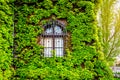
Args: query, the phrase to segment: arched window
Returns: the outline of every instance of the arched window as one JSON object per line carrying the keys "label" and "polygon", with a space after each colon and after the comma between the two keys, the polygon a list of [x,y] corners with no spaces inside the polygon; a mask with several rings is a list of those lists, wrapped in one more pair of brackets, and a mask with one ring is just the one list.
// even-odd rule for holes
{"label": "arched window", "polygon": [[56,57],[60,57],[64,56],[65,50],[65,46],[64,48],[65,44],[65,40],[66,34],[67,33],[64,25],[62,24],[58,21],[53,21],[53,20],[49,22],[45,25],[44,26],[44,33],[42,35],[42,42],[41,42],[44,47],[44,57],[52,57],[53,55],[54,53]]}

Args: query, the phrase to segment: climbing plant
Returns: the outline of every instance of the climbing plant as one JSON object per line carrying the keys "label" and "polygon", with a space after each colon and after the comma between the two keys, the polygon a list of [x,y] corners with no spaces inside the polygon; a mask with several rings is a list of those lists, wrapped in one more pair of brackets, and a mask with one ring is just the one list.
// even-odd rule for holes
{"label": "climbing plant", "polygon": [[[14,37],[13,56],[14,56],[12,65],[14,69],[15,72],[13,76],[11,76],[11,79],[16,80],[23,80],[30,79],[37,80],[35,79],[46,80],[103,80],[112,79],[112,73],[108,66],[106,61],[105,61],[103,53],[101,51],[101,45],[99,41],[98,33],[98,29],[96,25],[96,10],[95,5],[96,7],[99,2],[99,0],[15,0],[14,3]],[[56,20],[61,19],[66,20],[67,24],[66,29],[67,27],[67,30],[70,34],[70,41],[71,48],[66,48],[66,55],[63,57],[44,57],[40,54],[43,54],[43,49],[44,47],[42,45],[38,44],[38,38],[41,34],[43,32],[43,28],[42,26],[46,24],[51,19]],[[11,25],[10,30],[12,30],[12,26]],[[12,38],[13,39],[11,35],[11,41],[12,43]],[[10,55],[13,52],[9,52]]]}
{"label": "climbing plant", "polygon": [[6,80],[10,79],[14,72],[14,69],[12,67],[12,55],[13,47],[12,49],[13,43],[13,7],[12,9],[13,5],[13,1],[11,0],[7,1],[9,0],[0,0],[0,80]]}

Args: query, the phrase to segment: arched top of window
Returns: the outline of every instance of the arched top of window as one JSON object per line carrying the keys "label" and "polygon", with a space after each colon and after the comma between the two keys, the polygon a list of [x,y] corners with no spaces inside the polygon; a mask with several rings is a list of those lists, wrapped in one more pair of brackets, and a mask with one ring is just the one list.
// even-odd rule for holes
{"label": "arched top of window", "polygon": [[47,23],[47,24],[42,27],[44,27],[44,31],[43,35],[65,35],[67,33],[64,25],[58,21],[55,21],[53,20]]}
{"label": "arched top of window", "polygon": [[[54,33],[57,34],[62,34],[63,32],[60,26],[56,25],[54,27],[50,27],[46,28],[44,32],[48,34]],[[54,28],[54,29],[53,30],[53,28]]]}

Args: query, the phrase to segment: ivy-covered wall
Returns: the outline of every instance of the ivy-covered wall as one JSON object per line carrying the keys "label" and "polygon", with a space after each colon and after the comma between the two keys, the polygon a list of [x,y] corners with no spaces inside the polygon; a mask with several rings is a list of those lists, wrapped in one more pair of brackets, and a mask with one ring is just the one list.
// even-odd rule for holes
{"label": "ivy-covered wall", "polygon": [[13,58],[12,54],[13,48],[12,49],[13,43],[13,7],[12,9],[13,5],[13,1],[11,0],[0,0],[0,80],[6,80],[10,79],[10,78],[13,74],[14,73],[14,69],[12,67],[12,58]]}
{"label": "ivy-covered wall", "polygon": [[[4,30],[0,32],[0,36],[3,40],[1,44],[3,44],[3,46],[0,50],[4,51],[0,55],[5,55],[1,61],[5,59],[5,58],[10,58],[10,59],[6,59],[8,61],[3,61],[10,66],[6,67],[9,71],[6,72],[11,72],[12,68],[10,68],[11,63],[11,59],[12,50],[13,49],[13,57],[14,55],[12,67],[14,68],[14,75],[11,74],[13,73],[9,73],[9,76],[5,77],[6,79],[19,80],[33,79],[34,80],[111,80],[112,78],[112,73],[108,66],[107,67],[107,63],[104,59],[104,55],[101,51],[101,46],[99,40],[98,33],[98,29],[96,25],[96,14],[95,10],[99,0],[16,0],[14,3],[14,31],[12,27],[13,25],[12,18],[12,14],[7,14],[4,10],[2,14],[2,15],[8,17],[2,19],[5,21],[1,21],[3,25],[2,26],[4,27],[0,27],[0,29],[5,29],[8,31],[4,31]],[[43,50],[43,46],[42,46],[37,43],[38,39],[38,38],[43,31],[43,30],[42,26],[47,23],[50,19],[55,19],[53,20],[62,19],[67,21],[67,27],[66,25],[67,30],[71,35],[71,44],[72,48],[70,48],[66,49],[66,55],[63,57],[53,57],[49,58],[41,56]],[[13,42],[12,29],[14,32],[14,40]],[[2,71],[1,76],[4,76],[4,71]],[[6,4],[8,4],[8,2],[2,1]],[[14,45],[11,49],[11,47],[14,41]],[[9,10],[5,10],[11,12],[11,8]],[[9,16],[10,20],[7,19]],[[2,69],[1,65],[0,68]],[[2,43],[4,42],[5,44]]]}

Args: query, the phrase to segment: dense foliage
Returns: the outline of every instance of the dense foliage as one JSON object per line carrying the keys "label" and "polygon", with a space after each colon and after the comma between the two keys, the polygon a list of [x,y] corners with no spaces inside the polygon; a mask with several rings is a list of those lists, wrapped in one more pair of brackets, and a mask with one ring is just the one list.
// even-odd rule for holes
{"label": "dense foliage", "polygon": [[5,80],[10,79],[10,78],[13,74],[14,71],[11,65],[12,63],[12,52],[13,48],[12,50],[13,42],[13,12],[12,8],[13,2],[9,0],[9,1],[4,0],[0,0],[0,80]]}
{"label": "dense foliage", "polygon": [[[104,59],[104,55],[101,51],[101,46],[99,41],[98,32],[98,27],[97,29],[95,18],[96,18],[95,9],[95,5],[97,4],[96,0],[40,0],[42,1],[36,0],[16,0],[14,3],[15,10],[14,15],[15,15],[14,22],[15,23],[14,28],[14,59],[13,65],[15,72],[14,76],[11,77],[11,79],[20,80],[32,79],[35,80],[39,79],[42,80],[96,80],[111,80],[112,78],[112,73],[108,66],[107,67],[107,63]],[[72,49],[71,51],[68,47],[66,50],[66,55],[63,57],[54,57],[48,58],[41,56],[43,50],[43,46],[39,45],[37,42],[37,37],[43,32],[43,28],[42,27],[45,23],[49,21],[49,19],[63,19],[67,21],[67,31],[71,33],[71,41]],[[8,48],[6,45],[4,46],[9,51],[7,55],[12,53],[12,49],[9,49],[10,45],[12,45],[12,32],[8,34],[7,33],[11,31],[2,31],[0,33],[5,32],[5,36],[9,35],[8,36],[8,39],[10,39],[5,42],[5,44],[9,41]],[[6,25],[2,28],[10,28],[6,30],[13,30],[12,27],[12,19],[11,20],[11,26],[5,23],[2,24]],[[11,59],[7,59],[9,61],[6,61],[9,66],[7,69],[10,71],[13,68],[9,69],[11,63]],[[9,76],[7,75],[6,79],[12,75],[9,72]],[[7,51],[7,50],[5,50],[2,48],[3,51]],[[4,41],[0,43],[1,45]],[[12,18],[11,16],[8,15],[8,16]],[[7,22],[10,22],[10,21],[7,20]],[[10,58],[10,56],[7,57],[8,58]],[[1,54],[4,55],[3,53]]]}

